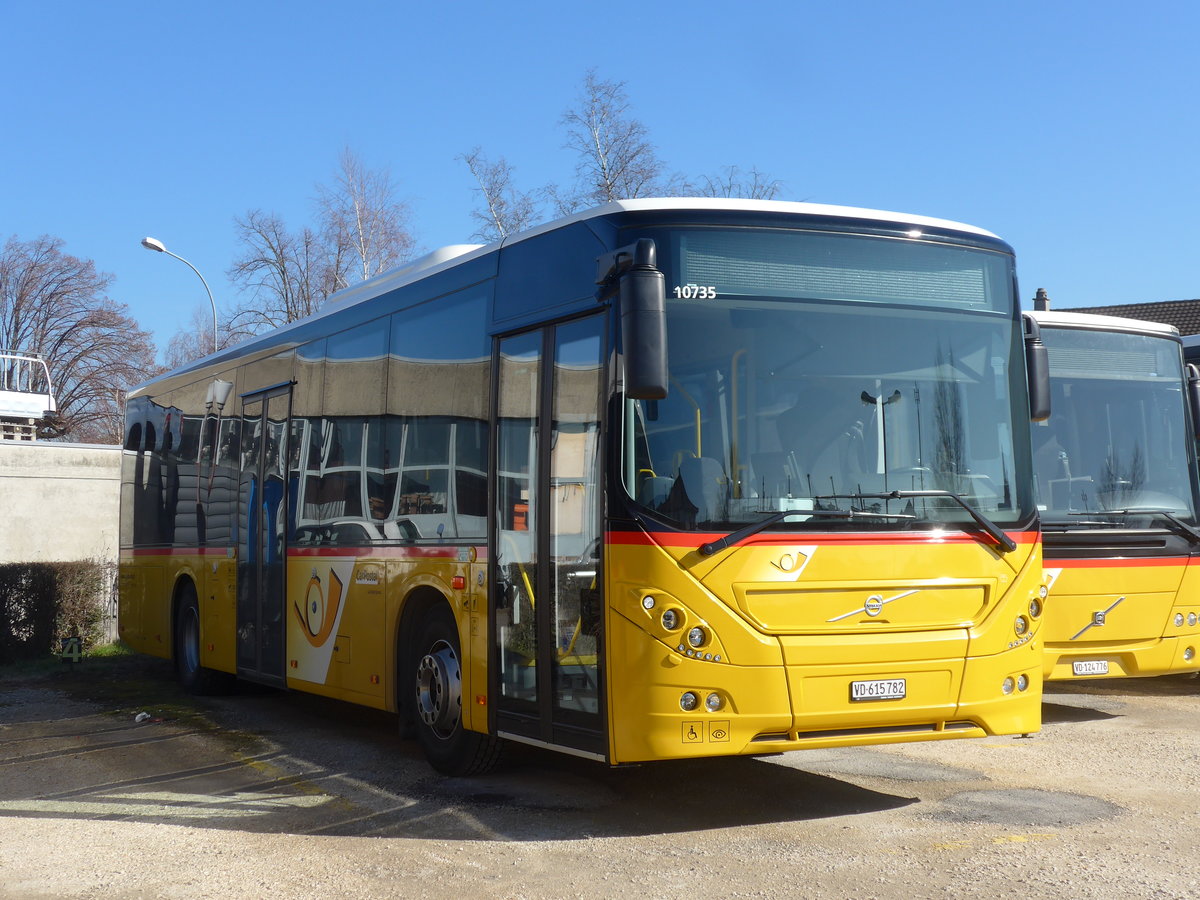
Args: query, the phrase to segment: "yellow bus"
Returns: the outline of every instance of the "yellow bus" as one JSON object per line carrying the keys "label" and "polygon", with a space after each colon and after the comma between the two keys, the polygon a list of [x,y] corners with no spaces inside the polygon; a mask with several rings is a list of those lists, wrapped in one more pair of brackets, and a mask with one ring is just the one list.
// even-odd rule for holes
{"label": "yellow bus", "polygon": [[1045,678],[1057,680],[1154,675],[1200,670],[1200,566],[1192,565],[1200,553],[1200,533],[1197,529],[1197,466],[1195,441],[1195,377],[1185,377],[1180,338],[1175,326],[1090,314],[1035,310],[1049,357],[1053,416],[1033,427],[1036,490],[1043,528],[1044,559],[1050,594],[1045,620]]}
{"label": "yellow bus", "polygon": [[164,375],[131,393],[124,454],[120,631],[130,646],[171,659],[190,690],[211,690],[236,677],[395,711],[442,773],[483,772],[508,740],[615,763],[1030,732],[1040,727],[1042,564],[1029,449],[1029,419],[1045,414],[1044,350],[1018,308],[1011,248],[987,231],[938,219],[801,203],[681,199],[618,201],[483,247],[459,246],[341,293],[318,314]]}

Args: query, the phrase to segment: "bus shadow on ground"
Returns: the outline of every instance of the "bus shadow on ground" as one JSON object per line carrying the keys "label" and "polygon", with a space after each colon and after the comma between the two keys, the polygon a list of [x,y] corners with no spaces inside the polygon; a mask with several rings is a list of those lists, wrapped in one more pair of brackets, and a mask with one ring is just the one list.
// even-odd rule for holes
{"label": "bus shadow on ground", "polygon": [[521,746],[512,746],[495,772],[471,778],[443,778],[429,767],[415,742],[399,738],[395,716],[307,695],[252,689],[234,696],[194,701],[155,681],[163,707],[128,704],[137,687],[113,697],[91,690],[65,703],[60,684],[23,688],[21,716],[8,716],[0,743],[0,820],[45,818],[164,824],[242,832],[455,840],[541,841],[662,834],[877,813],[913,804],[913,798],[867,789],[829,775],[812,773],[756,758],[720,758],[658,763],[621,768]]}

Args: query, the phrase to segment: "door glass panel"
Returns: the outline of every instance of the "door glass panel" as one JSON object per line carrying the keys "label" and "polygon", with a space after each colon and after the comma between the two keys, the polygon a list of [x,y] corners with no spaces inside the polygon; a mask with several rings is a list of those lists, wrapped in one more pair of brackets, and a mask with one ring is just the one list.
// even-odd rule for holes
{"label": "door glass panel", "polygon": [[556,719],[566,722],[578,721],[580,715],[595,716],[599,710],[599,652],[600,612],[599,449],[602,358],[601,321],[595,318],[562,326],[556,330],[555,347],[549,512],[553,614],[555,642],[554,695]]}
{"label": "door glass panel", "polygon": [[536,503],[541,335],[537,332],[512,338],[501,342],[499,364],[496,511],[496,632],[500,664],[501,696],[504,707],[533,711],[537,698],[537,627],[535,622],[537,571],[537,525],[539,512]]}
{"label": "door glass panel", "polygon": [[286,393],[271,397],[268,401],[262,448],[262,497],[260,511],[260,536],[261,561],[260,571],[259,616],[261,641],[259,671],[263,674],[282,677],[284,654],[285,540],[288,499],[286,461],[288,457],[287,442],[287,426],[290,396]]}
{"label": "door glass panel", "polygon": [[258,594],[258,569],[261,539],[259,532],[261,498],[260,483],[260,462],[263,431],[263,405],[260,399],[246,400],[243,410],[241,432],[239,504],[243,526],[239,529],[237,604],[237,663],[239,668],[258,670],[259,623]]}
{"label": "door glass panel", "polygon": [[274,678],[283,677],[284,641],[283,633],[285,538],[289,501],[286,463],[287,457],[287,430],[290,396],[287,392],[264,399],[246,400],[243,413],[239,492],[243,526],[239,530],[237,613],[237,662],[239,669]]}

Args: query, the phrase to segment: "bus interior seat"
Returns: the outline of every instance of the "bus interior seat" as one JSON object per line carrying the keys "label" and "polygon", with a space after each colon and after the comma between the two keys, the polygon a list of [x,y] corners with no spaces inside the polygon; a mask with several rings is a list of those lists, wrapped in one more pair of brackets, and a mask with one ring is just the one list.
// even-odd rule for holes
{"label": "bus interior seat", "polygon": [[679,477],[688,501],[696,508],[695,522],[712,521],[724,518],[724,502],[726,498],[728,484],[723,467],[717,460],[706,457],[684,459],[680,464]]}
{"label": "bus interior seat", "polygon": [[638,500],[642,505],[656,509],[662,505],[666,500],[674,483],[674,479],[661,476],[650,476],[643,479],[639,487]]}

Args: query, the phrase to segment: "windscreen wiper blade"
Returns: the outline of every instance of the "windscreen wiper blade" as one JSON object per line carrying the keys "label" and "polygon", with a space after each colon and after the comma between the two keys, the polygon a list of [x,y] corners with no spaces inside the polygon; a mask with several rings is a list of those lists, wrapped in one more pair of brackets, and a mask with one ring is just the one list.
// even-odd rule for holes
{"label": "windscreen wiper blade", "polygon": [[871,493],[837,494],[814,497],[814,500],[837,499],[861,499],[894,500],[918,498],[944,498],[952,500],[964,509],[979,526],[998,546],[1006,551],[1014,551],[1017,545],[1001,528],[985,516],[962,497],[954,492],[943,490],[897,490],[889,492]]}
{"label": "windscreen wiper blade", "polygon": [[814,509],[810,510],[789,510],[780,512],[750,524],[717,540],[700,545],[699,552],[705,556],[710,556],[729,546],[736,544],[776,523],[793,516],[841,518],[855,518],[916,519],[914,515],[882,513],[854,510],[841,510]]}
{"label": "windscreen wiper blade", "polygon": [[[1107,510],[1085,513],[1074,513],[1070,515],[1100,515],[1116,517],[1126,517],[1145,516],[1161,518],[1167,523],[1169,530],[1173,531],[1183,537],[1193,546],[1200,545],[1200,531],[1183,521],[1170,511],[1162,509],[1134,509]],[[1088,521],[1080,524],[1102,524]]]}

